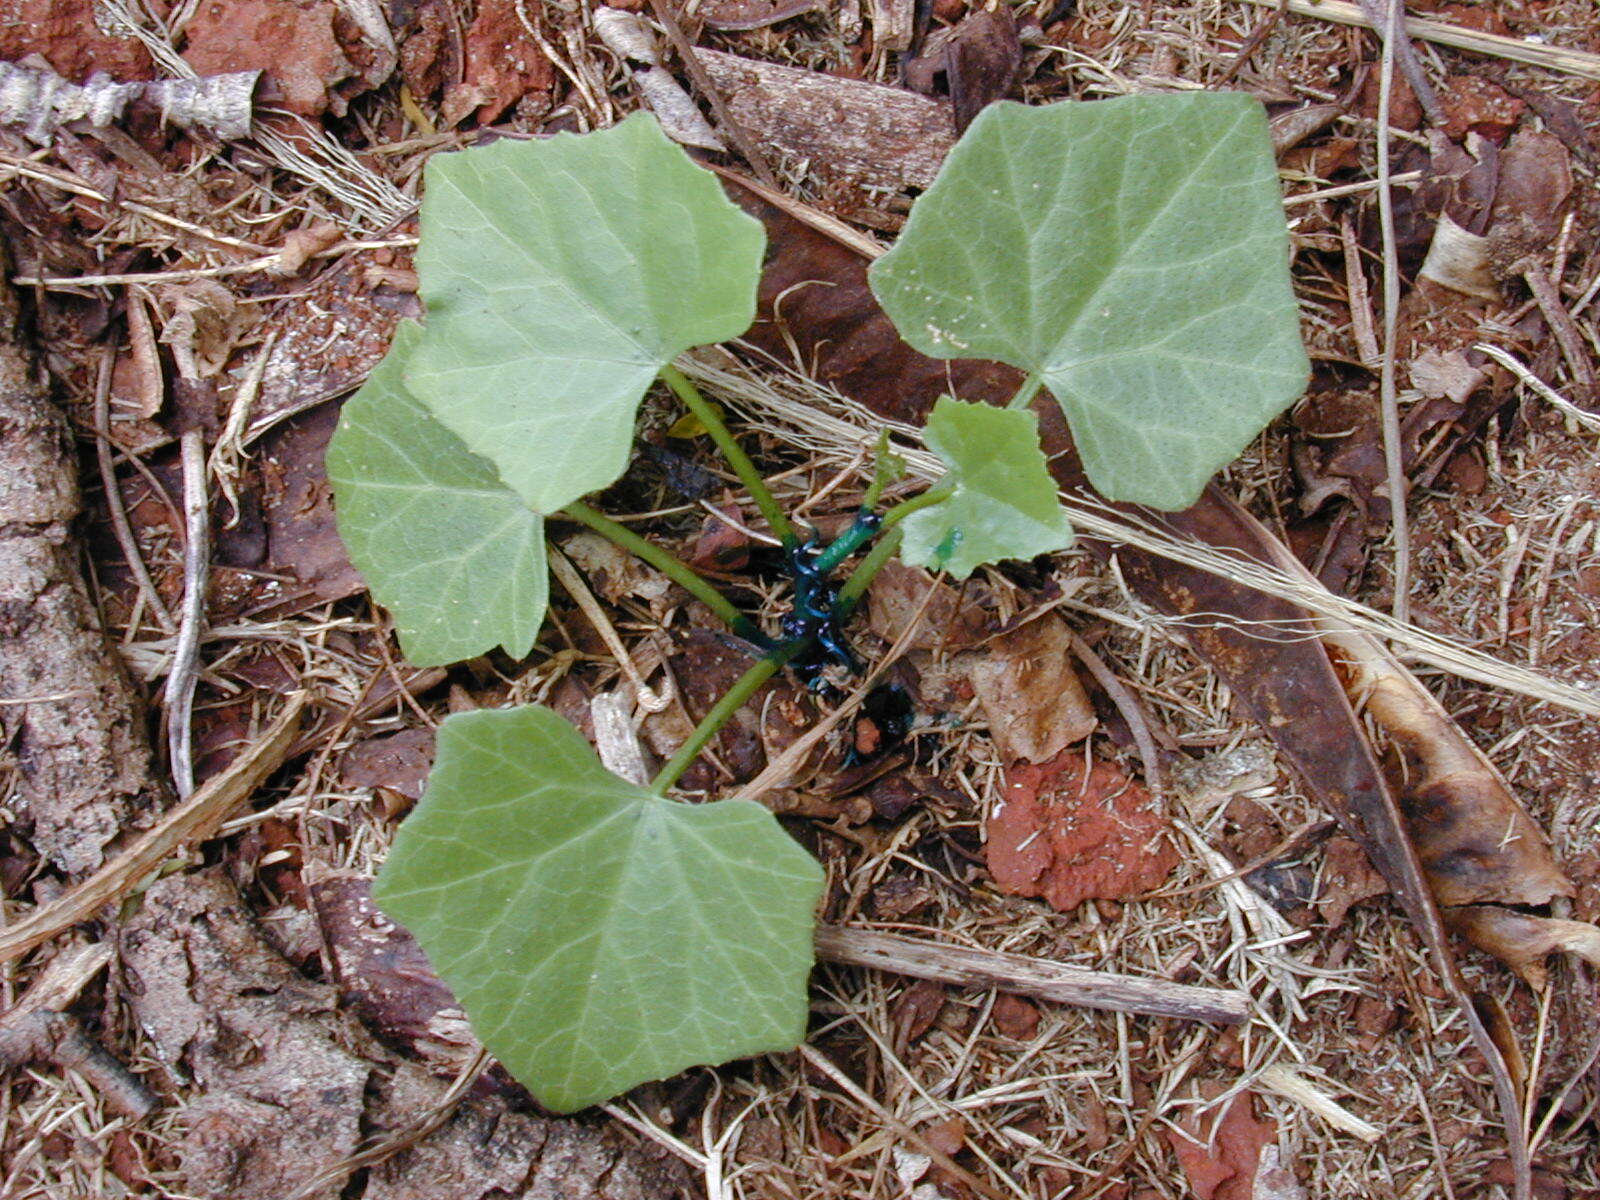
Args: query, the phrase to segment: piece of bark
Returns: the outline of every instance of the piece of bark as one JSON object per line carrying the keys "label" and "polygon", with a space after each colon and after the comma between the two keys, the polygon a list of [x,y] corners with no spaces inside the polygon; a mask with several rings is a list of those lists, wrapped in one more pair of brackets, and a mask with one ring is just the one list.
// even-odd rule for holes
{"label": "piece of bark", "polygon": [[[338,1005],[333,987],[308,980],[268,943],[237,890],[218,869],[161,879],[147,891],[142,909],[123,929],[122,950],[135,1015],[162,1060],[194,1080],[201,1093],[184,1107],[179,1151],[186,1192],[231,1200],[331,1200],[345,1193],[351,1158],[369,1132],[403,1134],[436,1109],[449,1085],[415,1065],[397,1061]],[[506,1099],[492,1096],[468,1100],[445,1124],[371,1168],[365,1200],[478,1200],[483,1196],[594,1197],[598,1200],[670,1200],[689,1195],[682,1174],[581,1121],[534,1119],[512,1111]]]}
{"label": "piece of bark", "polygon": [[21,126],[25,135],[38,144],[46,144],[61,126],[83,119],[100,129],[121,120],[128,105],[137,103],[159,114],[162,119],[183,128],[199,130],[232,141],[249,135],[253,106],[253,92],[260,72],[252,71],[194,79],[176,79],[147,82],[119,83],[97,72],[81,88],[48,70],[0,61],[0,123]]}
{"label": "piece of bark", "polygon": [[950,106],[900,89],[747,59],[702,48],[695,54],[724,98],[732,115],[753,137],[798,159],[806,159],[820,172],[870,186],[897,190],[928,187],[956,137]]}
{"label": "piece of bark", "polygon": [[[338,1014],[334,988],[308,980],[267,944],[235,888],[218,870],[163,878],[146,892],[142,909],[123,927],[121,947],[135,1015],[162,1060],[194,1080],[201,1093],[185,1106],[180,1154],[186,1189],[203,1196],[245,1200],[277,1200],[292,1195],[320,1171],[355,1152],[362,1140],[366,1093],[378,1055],[371,1046],[350,1047],[355,1030]],[[331,1200],[341,1193],[337,1182],[313,1194]]]}
{"label": "piece of bark", "polygon": [[[423,1140],[380,1163],[370,1171],[361,1200],[496,1200],[503,1197],[541,1200],[685,1200],[696,1194],[677,1160],[627,1146],[612,1130],[571,1120],[544,1119],[513,1110],[504,1097],[473,1097],[461,1104],[446,1124]],[[402,1064],[383,1090],[381,1101],[392,1116],[424,1117],[438,1102],[446,1085],[410,1064]]]}
{"label": "piece of bark", "polygon": [[64,416],[48,395],[27,344],[19,300],[6,282],[10,264],[0,252],[0,724],[19,771],[19,818],[39,854],[70,875],[92,870],[102,862],[106,846],[130,823],[165,798],[165,787],[149,769],[144,708],[117,654],[105,639],[79,573],[74,524],[82,511],[71,439]]}
{"label": "piece of bark", "polygon": [[101,869],[0,932],[0,963],[5,963],[92,916],[105,907],[128,896],[141,881],[150,877],[180,846],[209,836],[228,814],[283,762],[298,727],[299,715],[306,702],[304,696],[296,696],[263,735],[223,771],[187,799],[164,814],[153,827],[126,843]]}

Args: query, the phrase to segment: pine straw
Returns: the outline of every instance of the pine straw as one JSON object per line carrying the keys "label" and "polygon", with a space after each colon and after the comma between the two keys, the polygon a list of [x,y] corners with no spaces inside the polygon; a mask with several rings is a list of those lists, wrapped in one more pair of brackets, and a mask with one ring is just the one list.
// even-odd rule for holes
{"label": "pine straw", "polygon": [[[1035,1037],[1016,1042],[995,1030],[992,996],[952,993],[932,1030],[908,1046],[897,1031],[907,982],[875,973],[822,967],[815,976],[813,1045],[897,1120],[920,1130],[959,1117],[971,1152],[962,1159],[1001,1196],[1074,1195],[1108,1177],[1168,1198],[1189,1194],[1163,1136],[1184,1115],[1217,1116],[1222,1102],[1272,1067],[1290,1065],[1327,1098],[1382,1130],[1370,1145],[1260,1085],[1261,1108],[1279,1123],[1280,1149],[1314,1197],[1477,1196],[1499,1151],[1489,1091],[1451,1005],[1431,983],[1425,954],[1393,904],[1361,904],[1338,929],[1289,930],[1205,852],[1234,840],[1227,782],[1241,765],[1267,768],[1235,784],[1268,811],[1280,836],[1321,818],[1213,674],[1184,649],[1179,634],[1080,553],[1056,561],[1062,608],[1180,744],[1214,770],[1185,774],[1161,800],[1186,831],[1183,861],[1159,894],[1126,904],[1086,904],[1067,914],[997,893],[966,857],[998,792],[1001,768],[974,707],[923,740],[964,801],[931,801],[892,826],[814,831],[836,886],[836,916],[867,920],[875,887],[900,877],[928,882],[933,903],[893,929],[1098,968],[1248,990],[1257,1016],[1238,1032],[1046,1006]],[[1595,622],[1583,575],[1600,551],[1600,513],[1570,497],[1593,497],[1592,440],[1540,415],[1500,451],[1479,501],[1417,504],[1417,598],[1437,627],[1466,645],[1566,682],[1596,683],[1593,659],[1560,639]],[[729,1196],[833,1198],[904,1196],[919,1166],[917,1147],[887,1131],[881,1117],[791,1054],[708,1071],[710,1093],[671,1131],[658,1127],[673,1091],[652,1086],[619,1101],[632,1135],[668,1145]],[[276,144],[214,155],[203,171],[249,183],[247,200],[217,216],[198,194],[188,216],[240,250],[123,209],[90,243],[106,257],[123,245],[160,251],[175,268],[223,267],[315,215],[370,234],[408,207],[426,153],[456,141],[443,135],[376,149],[364,162],[319,142],[298,159]],[[148,1165],[151,1193],[182,1198],[171,1152],[192,1087],[166,1070],[119,1001],[102,1006],[103,1037],[166,1101],[137,1128],[105,1113],[74,1078],[40,1067],[0,1079],[0,1195],[22,1198],[120,1194],[106,1164],[113,1140]],[[1138,3],[1084,0],[1079,26],[1108,38],[1091,56],[1064,43],[1031,51],[1054,68],[1030,99],[1206,84],[1220,76],[1264,12],[1232,0]],[[1567,853],[1600,851],[1600,809],[1586,782],[1596,767],[1588,722],[1444,675],[1437,682]],[[269,645],[332,711],[352,705],[392,663],[382,618],[356,603],[280,618],[214,628],[205,649],[209,694],[258,695],[263,720],[275,703],[241,672],[250,650]],[[271,815],[296,821],[307,859],[371,872],[383,859],[395,827],[368,790],[345,788],[329,765],[356,742],[441,718],[452,701],[435,698],[350,724],[301,773],[228,828],[239,836]],[[818,430],[827,400],[783,372],[724,377],[719,387],[735,408],[762,414],[747,435],[765,434],[785,503],[803,502],[858,459],[862,424]],[[616,684],[616,665],[583,652],[580,623],[558,608],[551,651],[522,666],[487,661],[454,673],[465,703],[548,701],[570,675],[599,690]],[[1324,21],[1284,20],[1241,69],[1241,84],[1331,100],[1329,68],[1374,45]],[[563,73],[580,85],[568,114],[582,127],[600,126],[631,105],[623,70],[581,29],[546,30]],[[828,17],[810,18],[734,40],[740,51],[827,70],[847,53]],[[1561,1084],[1585,1029],[1578,982],[1559,966],[1545,1095]],[[171,646],[146,615],[134,622],[108,595],[102,600],[138,676],[158,680]],[[1562,1116],[1542,1150],[1579,1187],[1600,1187],[1584,1131]],[[1282,458],[1269,444],[1231,469],[1227,486],[1248,499],[1277,495]],[[1548,603],[1534,657],[1525,626],[1499,624],[1502,579],[1523,597],[1544,581]],[[1470,962],[1475,982],[1505,1000],[1521,1030],[1536,1024],[1536,1007],[1502,970]],[[643,662],[660,627],[649,612],[620,607],[616,623]],[[1351,1015],[1360,998],[1401,1009],[1396,1031],[1364,1037]],[[1592,27],[1587,0],[1540,8],[1554,38]],[[814,417],[772,430],[769,395],[803,398]],[[257,882],[252,894],[270,929],[293,930],[293,914]],[[1513,64],[1508,79],[1580,95],[1573,82]],[[1018,612],[1032,603],[1002,572],[988,573],[1001,605]],[[56,373],[86,403],[89,371],[58,354]],[[157,576],[177,568],[178,548],[161,540],[143,546]],[[0,967],[0,1004],[27,984],[28,966]],[[654,521],[669,536],[692,525],[693,514],[676,507]],[[1349,337],[1311,302],[1318,337]],[[816,195],[802,164],[789,164],[798,193]],[[1428,538],[1447,510],[1460,517],[1456,530]],[[44,203],[58,203],[61,189],[33,181]],[[0,810],[15,792],[11,775],[0,778]],[[1519,556],[1501,514],[1527,538]],[[861,483],[858,478],[835,494],[841,508]],[[1425,48],[1424,62],[1459,61]],[[1097,736],[1094,754],[1120,753]],[[1345,126],[1369,141],[1369,122]],[[46,157],[39,169],[71,174]]]}

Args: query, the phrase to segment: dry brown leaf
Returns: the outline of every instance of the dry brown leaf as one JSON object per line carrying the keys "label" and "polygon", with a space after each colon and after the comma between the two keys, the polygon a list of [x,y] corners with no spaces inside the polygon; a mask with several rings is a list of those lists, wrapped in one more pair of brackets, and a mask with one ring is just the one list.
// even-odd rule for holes
{"label": "dry brown leaf", "polygon": [[371,899],[371,879],[354,871],[325,869],[315,864],[306,872],[311,903],[342,999],[378,1035],[407,1045],[430,1063],[445,1070],[459,1070],[476,1053],[477,1043],[450,990],[437,978],[414,938],[383,915]]}
{"label": "dry brown leaf", "polygon": [[1429,398],[1447,398],[1458,404],[1464,404],[1474,391],[1486,381],[1486,374],[1483,369],[1472,364],[1464,351],[1457,349],[1444,351],[1430,346],[1414,356],[1409,365],[1410,379],[1413,387]]}
{"label": "dry brown leaf", "polygon": [[[446,124],[453,124],[475,108],[478,122],[490,124],[527,96],[536,107],[546,107],[555,78],[554,69],[546,55],[523,24],[515,0],[483,0],[465,37],[465,81],[445,95]],[[527,10],[532,18],[537,7],[529,5]]]}
{"label": "dry brown leaf", "polygon": [[1041,1015],[1037,1006],[1025,998],[1007,994],[1002,994],[996,997],[990,1016],[1001,1035],[1018,1040],[1025,1041],[1032,1039],[1037,1033]]}
{"label": "dry brown leaf", "polygon": [[1263,1181],[1273,1184],[1282,1196],[1282,1181],[1276,1155],[1267,1163],[1265,1150],[1275,1148],[1277,1133],[1275,1122],[1254,1117],[1252,1093],[1244,1092],[1234,1098],[1208,1140],[1206,1135],[1214,1116],[1202,1122],[1190,1118],[1181,1122],[1182,1132],[1169,1130],[1166,1137],[1180,1163],[1196,1200],[1265,1200],[1259,1189]]}
{"label": "dry brown leaf", "polygon": [[434,734],[430,728],[419,727],[357,742],[343,753],[339,761],[338,773],[341,785],[348,788],[385,788],[416,802],[421,797],[434,755]]}
{"label": "dry brown leaf", "polygon": [[301,116],[316,117],[327,111],[343,115],[348,99],[339,85],[361,78],[335,28],[340,8],[330,0],[211,0],[201,4],[185,27],[184,59],[202,76],[262,70],[281,95],[284,106]]}
{"label": "dry brown leaf", "polygon": [[[733,715],[711,744],[711,755],[702,757],[684,774],[682,786],[689,790],[746,782],[756,775],[775,757],[799,738],[811,724],[812,702],[805,692],[786,676],[778,676]],[[732,635],[696,628],[681,639],[669,661],[669,670],[677,685],[677,702],[645,718],[641,732],[646,745],[663,757],[675,752],[691,727],[759,657],[759,649]]]}
{"label": "dry brown leaf", "polygon": [[1320,880],[1321,885],[1316,904],[1323,918],[1331,928],[1342,924],[1350,908],[1361,901],[1388,893],[1389,887],[1383,876],[1374,869],[1362,848],[1350,837],[1337,837],[1329,840],[1324,852],[1324,860]]}
{"label": "dry brown leaf", "polygon": [[309,259],[337,244],[343,238],[343,231],[332,222],[320,220],[286,234],[276,257],[276,261],[267,269],[270,274],[280,277],[290,277],[300,273]]}
{"label": "dry brown leaf", "polygon": [[[922,569],[891,561],[876,575],[867,593],[869,624],[873,632],[891,644],[901,636],[922,609],[922,619],[916,625],[908,645],[911,650],[930,651],[940,649],[952,652],[969,648],[993,632],[990,615],[975,598],[982,592],[981,585],[970,585],[960,591]],[[926,600],[931,588],[934,596]]]}
{"label": "dry brown leaf", "polygon": [[1556,136],[1537,130],[1525,130],[1516,134],[1499,154],[1496,192],[1487,235],[1492,251],[1494,269],[1503,278],[1519,275],[1526,269],[1526,258],[1543,250],[1555,238],[1570,207],[1573,185],[1569,151]]}
{"label": "dry brown leaf", "polygon": [[259,460],[264,486],[263,507],[267,528],[267,557],[270,572],[299,580],[300,588],[281,598],[298,603],[336,600],[362,592],[365,586],[352,564],[337,531],[332,503],[332,493],[324,463],[327,445],[338,422],[338,407],[328,404],[272,432],[264,442]]}
{"label": "dry brown leaf", "polygon": [[1050,612],[1014,631],[994,639],[965,660],[972,686],[982,705],[992,739],[1006,761],[1044,762],[1089,735],[1097,725],[1097,717],[1075,672],[1070,631],[1064,620]]}
{"label": "dry brown leaf", "polygon": [[1062,912],[1088,899],[1120,899],[1148,892],[1163,883],[1178,861],[1178,853],[1167,834],[1167,820],[1155,810],[1150,793],[1111,762],[1087,762],[1081,752],[1072,751],[1042,765],[1015,764],[1008,769],[1005,796],[987,822],[986,858],[997,887],[1012,894],[1041,897]]}
{"label": "dry brown leaf", "polygon": [[1445,910],[1445,916],[1451,928],[1481,949],[1505,962],[1536,990],[1542,990],[1548,977],[1542,961],[1553,953],[1573,953],[1600,968],[1600,928],[1583,922],[1533,915],[1491,905],[1469,905]]}
{"label": "dry brown leaf", "polygon": [[693,545],[688,562],[698,570],[737,571],[748,565],[753,541],[743,529],[743,515],[736,504],[727,503],[713,507],[730,520],[724,520],[717,516],[707,516]]}
{"label": "dry brown leaf", "polygon": [[256,305],[242,305],[228,288],[212,279],[197,279],[184,283],[161,286],[156,294],[160,308],[166,312],[159,341],[172,347],[182,375],[188,379],[192,373],[184,368],[191,363],[193,378],[208,379],[220,374],[240,340],[258,321]]}
{"label": "dry brown leaf", "polygon": [[638,599],[653,604],[660,602],[667,596],[673,586],[670,579],[616,544],[591,531],[582,531],[562,540],[561,549],[582,573],[591,587],[608,601],[615,602],[625,598]]}
{"label": "dry brown leaf", "polygon": [[981,9],[968,15],[957,26],[945,50],[945,72],[957,136],[962,133],[985,106],[1007,96],[1015,86],[1022,61],[1022,51],[1015,20],[1009,7],[1002,6],[997,9]]}
{"label": "dry brown leaf", "polygon": [[277,332],[244,440],[251,443],[280,421],[357,388],[386,352],[399,319],[421,317],[421,302],[412,294],[399,294],[379,281],[363,278],[358,285],[347,273],[328,271],[303,288],[294,289],[293,299],[269,310],[264,319]]}

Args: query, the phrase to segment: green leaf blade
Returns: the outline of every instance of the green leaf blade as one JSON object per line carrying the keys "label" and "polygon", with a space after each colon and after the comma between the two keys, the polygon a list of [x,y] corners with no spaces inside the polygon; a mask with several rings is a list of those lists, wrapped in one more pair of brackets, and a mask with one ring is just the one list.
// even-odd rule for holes
{"label": "green leaf blade", "polygon": [[407,391],[400,378],[422,332],[409,321],[398,328],[390,351],[360,391],[345,404],[325,462],[334,489],[339,535],[377,602],[392,612],[405,657],[419,665],[443,665],[479,655],[501,645],[515,659],[527,656],[543,622],[549,596],[543,518],[503,485],[491,464],[472,454]]}
{"label": "green leaf blade", "polygon": [[923,433],[927,444],[946,464],[954,490],[948,498],[904,518],[901,559],[910,565],[945,571],[962,580],[980,565],[1016,558],[1026,558],[1070,547],[1074,536],[1038,442],[1037,419],[1032,413],[958,401],[946,395],[935,405]]}
{"label": "green leaf blade", "polygon": [[765,239],[760,224],[733,205],[714,178],[665,137],[653,117],[640,113],[602,131],[529,142],[507,140],[429,161],[416,263],[428,316],[427,332],[406,375],[407,385],[470,449],[493,462],[508,485],[537,510],[548,512],[613,482],[626,467],[637,405],[661,366],[691,347],[743,334],[752,321]]}
{"label": "green leaf blade", "polygon": [[663,799],[606,771],[579,734],[548,708],[528,707],[453,715],[441,726],[437,761],[424,799],[404,824],[373,892],[383,910],[410,929],[462,1005],[485,1044],[548,1108],[569,1112],[690,1066],[794,1047],[804,1034],[815,907],[822,871],[765,810],[745,801],[690,806]]}
{"label": "green leaf blade", "polygon": [[1140,96],[1030,108],[1004,102],[984,109],[915,207],[897,245],[871,268],[872,288],[908,343],[930,356],[994,358],[1039,376],[1065,412],[1089,477],[1106,496],[1175,510],[1194,502],[1207,480],[1303,391],[1308,372],[1288,270],[1287,234],[1264,111],[1252,97],[1229,93]]}

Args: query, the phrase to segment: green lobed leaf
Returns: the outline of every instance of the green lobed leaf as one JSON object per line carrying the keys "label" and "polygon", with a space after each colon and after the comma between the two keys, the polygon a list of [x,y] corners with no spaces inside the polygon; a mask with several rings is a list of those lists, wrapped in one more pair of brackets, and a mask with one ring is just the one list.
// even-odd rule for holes
{"label": "green lobed leaf", "polygon": [[398,328],[391,349],[358,393],[345,404],[325,461],[334,490],[339,534],[376,600],[392,612],[405,656],[418,665],[440,665],[479,655],[499,645],[516,659],[528,655],[544,619],[548,590],[543,519],[502,483],[491,464],[474,455],[406,390],[400,377],[422,334],[419,326],[407,321]]}
{"label": "green lobed leaf", "polygon": [[638,403],[661,367],[685,349],[738,336],[752,323],[765,239],[761,225],[728,200],[717,181],[663,134],[653,115],[639,113],[604,131],[532,141],[511,140],[435,157],[428,162],[416,266],[428,315],[426,334],[406,373],[407,386],[474,452],[494,462],[505,482],[535,508],[547,513],[614,481],[626,467]]}
{"label": "green lobed leaf", "polygon": [[918,200],[895,247],[871,267],[871,287],[907,342],[933,357],[996,358],[1041,377],[1068,419],[1088,476],[1106,496],[1176,510],[1194,502],[1210,475],[1230,461],[1302,391],[1309,372],[1289,277],[1286,227],[1264,110],[1251,96],[1233,93],[1134,96],[1033,108],[998,102],[983,111],[948,157],[933,185]]}
{"label": "green lobed leaf", "polygon": [[1040,446],[1035,414],[959,401],[945,395],[936,403],[924,430],[925,443],[949,468],[950,497],[908,516],[900,523],[904,532],[900,555],[907,564],[942,570],[962,580],[980,565],[1013,558],[1027,558],[1068,547],[1074,537]]}
{"label": "green lobed leaf", "polygon": [[373,891],[380,908],[414,934],[442,979],[450,986],[486,1046],[547,1108],[571,1111],[688,1067],[794,1047],[804,1035],[815,904],[821,891],[822,871],[761,806],[743,800],[690,805],[663,799],[606,771],[582,736],[547,707],[525,707],[451,715],[440,728],[437,759],[425,796],[403,825]]}

